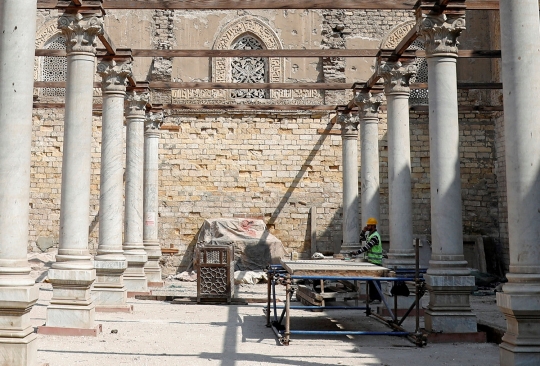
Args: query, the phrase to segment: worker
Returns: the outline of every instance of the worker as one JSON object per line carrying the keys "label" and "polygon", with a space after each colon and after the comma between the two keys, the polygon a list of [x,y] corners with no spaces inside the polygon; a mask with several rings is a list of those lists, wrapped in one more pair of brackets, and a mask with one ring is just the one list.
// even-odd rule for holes
{"label": "worker", "polygon": [[[358,255],[363,253],[368,262],[380,266],[382,265],[383,252],[381,238],[377,230],[377,220],[372,217],[367,220],[366,225],[361,231],[360,242],[366,241],[366,244],[358,250],[348,253],[351,255]],[[381,297],[375,286],[374,282],[378,285],[379,289],[381,288],[380,281],[374,280],[372,281],[368,281],[369,287],[370,303],[381,302]]]}

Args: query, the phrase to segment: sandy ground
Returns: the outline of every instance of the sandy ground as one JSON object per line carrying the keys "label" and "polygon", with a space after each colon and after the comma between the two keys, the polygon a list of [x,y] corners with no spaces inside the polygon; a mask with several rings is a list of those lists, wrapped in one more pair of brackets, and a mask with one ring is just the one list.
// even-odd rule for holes
{"label": "sandy ground", "polygon": [[[134,305],[134,313],[96,313],[96,323],[102,324],[103,333],[96,337],[66,337],[38,335],[38,364],[47,363],[51,366],[87,365],[92,366],[127,365],[157,365],[161,366],[192,365],[248,366],[259,365],[308,365],[312,366],[335,365],[385,365],[389,366],[414,365],[428,366],[447,365],[499,365],[499,350],[496,344],[430,344],[420,349],[404,338],[385,336],[293,336],[290,346],[280,346],[271,329],[265,327],[266,320],[263,311],[264,304],[234,305],[183,305],[160,301],[128,299],[129,303]],[[311,312],[296,310],[291,319],[293,329],[323,329],[332,330],[347,329],[388,331],[387,327],[358,310],[354,311]],[[52,294],[51,284],[41,283],[39,301],[30,314],[34,326],[44,325],[46,317],[46,307]],[[489,314],[490,321],[497,322],[502,317],[494,305],[494,296],[472,299],[483,307],[483,314]],[[264,297],[266,293],[266,284],[244,285],[239,288],[239,297]],[[195,283],[177,282],[168,283],[170,289],[189,296],[195,294]],[[413,319],[405,325],[407,329],[415,330]]]}

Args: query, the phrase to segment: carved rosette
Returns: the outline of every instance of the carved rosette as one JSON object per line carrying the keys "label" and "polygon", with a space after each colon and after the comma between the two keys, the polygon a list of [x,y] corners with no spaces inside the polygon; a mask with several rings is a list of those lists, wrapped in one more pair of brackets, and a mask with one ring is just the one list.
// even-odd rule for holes
{"label": "carved rosette", "polygon": [[145,135],[154,134],[158,135],[163,122],[164,115],[163,112],[153,113],[155,112],[151,112],[146,115],[145,126]]}
{"label": "carved rosette", "polygon": [[349,114],[341,114],[338,116],[337,123],[341,124],[342,130],[341,128],[343,138],[357,138],[358,136],[359,117],[357,115]]}
{"label": "carved rosette", "polygon": [[379,108],[385,99],[384,95],[378,94],[373,95],[367,91],[363,93],[358,93],[354,100],[359,109],[359,117],[362,119],[378,119]]}
{"label": "carved rosette", "polygon": [[439,55],[457,56],[459,43],[457,40],[462,31],[466,29],[466,24],[464,16],[443,16],[445,15],[435,16],[425,15],[417,21],[417,30],[420,36],[424,38],[426,53],[427,57]]}
{"label": "carved rosette", "polygon": [[96,53],[96,37],[104,33],[103,18],[93,14],[88,16],[84,16],[79,13],[74,14],[63,14],[58,20],[58,27],[66,38],[66,49],[67,53],[78,52]]}
{"label": "carved rosette", "polygon": [[127,102],[127,108],[126,115],[129,117],[134,117],[145,118],[145,114],[146,106],[149,102],[150,96],[148,92],[138,93],[135,90],[126,96]]}
{"label": "carved rosette", "polygon": [[130,61],[117,63],[116,61],[113,60],[109,61],[103,61],[98,64],[97,68],[97,72],[102,78],[102,90],[105,92],[120,92],[122,93],[126,91],[126,87],[127,79],[132,73],[132,64]]}
{"label": "carved rosette", "polygon": [[415,64],[411,63],[402,64],[401,62],[388,62],[382,61],[378,69],[378,74],[384,79],[385,91],[386,94],[397,93],[410,93],[410,78],[415,75],[417,71],[417,67]]}

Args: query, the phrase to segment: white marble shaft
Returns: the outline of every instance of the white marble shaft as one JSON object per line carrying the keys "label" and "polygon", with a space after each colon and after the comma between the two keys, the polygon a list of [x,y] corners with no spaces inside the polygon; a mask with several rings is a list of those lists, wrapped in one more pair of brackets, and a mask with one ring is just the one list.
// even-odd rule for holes
{"label": "white marble shaft", "polygon": [[342,114],[337,118],[342,128],[342,152],[343,174],[343,241],[341,249],[343,253],[360,249],[359,201],[358,182],[358,130],[359,120],[358,116],[350,114]]}
{"label": "white marble shaft", "polygon": [[419,20],[418,30],[425,40],[428,69],[429,103],[430,172],[432,253],[428,273],[440,275],[468,275],[467,263],[464,259],[463,250],[461,186],[459,152],[459,133],[456,62],[457,58],[457,38],[460,32],[465,29],[465,21],[463,17],[447,19],[442,16],[437,17],[427,16]]}
{"label": "white marble shaft", "polygon": [[504,100],[506,171],[510,257],[508,281],[497,295],[497,304],[506,317],[507,329],[501,344],[501,365],[540,365],[540,305],[538,301],[540,290],[540,252],[539,239],[540,217],[540,151],[538,142],[540,138],[540,105],[538,101],[540,97],[540,38],[537,31],[540,27],[538,2],[533,0],[501,1],[500,8],[502,59],[502,73]]}
{"label": "white marble shaft", "polygon": [[92,121],[93,83],[95,68],[95,45],[97,36],[103,32],[103,18],[94,14],[83,15],[65,13],[58,20],[58,27],[67,39],[67,74],[62,175],[59,250],[56,260],[49,272],[49,278],[53,286],[53,296],[47,311],[47,327],[92,328],[94,324],[94,304],[90,295],[90,288],[95,278],[95,271],[88,248],[88,239],[91,163]]}
{"label": "white marble shaft", "polygon": [[148,256],[148,261],[145,266],[145,273],[149,282],[158,282],[162,281],[161,274],[161,269],[159,262],[162,254],[158,235],[158,215],[159,203],[158,199],[159,185],[158,175],[159,171],[159,146],[160,128],[163,122],[163,112],[154,113],[150,112],[147,117],[145,127],[144,166],[144,212],[143,239],[145,250]]}
{"label": "white marble shaft", "polygon": [[378,114],[380,105],[384,102],[384,95],[378,94],[372,96],[371,93],[358,93],[355,99],[355,103],[359,109],[360,125],[361,147],[361,209],[362,225],[366,224],[368,218],[372,217],[380,221],[380,204],[379,181],[379,144],[378,125],[379,119]]}
{"label": "white marble shaft", "polygon": [[99,243],[94,263],[96,270],[96,281],[92,290],[96,295],[96,305],[126,305],[127,295],[122,276],[128,264],[122,250],[123,224],[123,168],[124,164],[123,153],[123,141],[124,102],[126,91],[126,81],[131,72],[131,62],[110,60],[101,62],[97,68],[98,72],[102,77],[103,108],[100,183]]}
{"label": "white marble shaft", "polygon": [[127,128],[126,145],[126,174],[124,239],[123,250],[129,266],[124,274],[125,285],[128,291],[137,292],[147,291],[147,279],[144,272],[144,267],[148,259],[147,254],[144,249],[143,238],[143,214],[144,150],[144,137],[145,109],[149,99],[148,93],[138,93],[135,91],[128,93],[128,105],[126,117]]}
{"label": "white marble shaft", "polygon": [[383,62],[379,67],[379,74],[384,78],[387,107],[388,128],[387,132],[388,146],[389,213],[389,224],[390,246],[385,266],[392,268],[396,267],[402,268],[415,266],[413,238],[412,217],[411,172],[410,145],[409,110],[409,97],[410,93],[409,80],[416,72],[417,67],[413,64],[403,64],[399,62]]}
{"label": "white marble shaft", "polygon": [[457,54],[457,38],[465,26],[464,16],[457,15],[450,17],[443,15],[435,17],[427,15],[418,19],[417,29],[421,37],[425,38],[426,54],[428,65],[429,108],[430,168],[432,256],[425,279],[427,288],[430,294],[430,300],[425,315],[426,330],[435,332],[468,333],[477,332],[476,318],[470,309],[469,296],[474,287],[474,277],[469,276],[470,272],[464,259],[463,248],[459,146],[459,137],[456,64]]}
{"label": "white marble shaft", "polygon": [[38,298],[38,290],[30,276],[31,269],[27,260],[32,127],[33,74],[36,22],[36,0],[5,0],[0,3],[0,91],[0,179],[0,291],[2,295],[0,299],[0,350],[0,364],[18,366],[36,364],[37,340],[28,314]]}

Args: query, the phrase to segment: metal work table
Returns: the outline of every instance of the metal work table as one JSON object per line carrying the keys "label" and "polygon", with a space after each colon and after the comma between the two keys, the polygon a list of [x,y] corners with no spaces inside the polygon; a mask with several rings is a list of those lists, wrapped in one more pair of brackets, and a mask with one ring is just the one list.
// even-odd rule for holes
{"label": "metal work table", "polygon": [[[425,339],[419,332],[418,310],[419,298],[424,294],[423,280],[419,278],[418,270],[414,277],[387,277],[392,273],[390,269],[366,262],[362,262],[328,259],[330,260],[282,260],[280,265],[273,265],[268,268],[268,302],[265,311],[267,319],[267,327],[271,327],[282,345],[289,345],[291,335],[295,334],[310,335],[377,335],[406,336],[419,346],[425,344]],[[334,309],[349,310],[365,310],[366,316],[373,316],[381,320],[394,330],[383,332],[351,331],[347,330],[335,331],[319,331],[291,330],[290,311],[295,309],[304,310],[330,310]],[[358,281],[415,281],[416,287],[416,300],[406,313],[401,320],[395,315],[384,296],[378,283],[374,282],[375,287],[381,296],[382,302],[390,314],[390,320],[372,312],[368,299],[370,294],[366,285],[366,302],[359,303],[359,290]],[[338,294],[325,292],[325,281],[332,281],[346,284],[347,288],[356,290],[354,292],[345,292],[340,298]],[[402,323],[416,305],[417,326],[415,332],[409,332],[401,327]],[[276,289],[276,283],[286,286],[286,297],[284,306],[277,306]],[[308,293],[305,286],[297,284],[297,280],[312,281],[321,285],[319,291],[312,291]],[[326,301],[330,298],[346,301],[344,305],[329,306]],[[304,305],[291,305],[292,297],[295,291]],[[278,318],[278,309],[282,311]],[[393,305],[397,306],[396,298]],[[273,312],[273,320],[270,318]]]}

